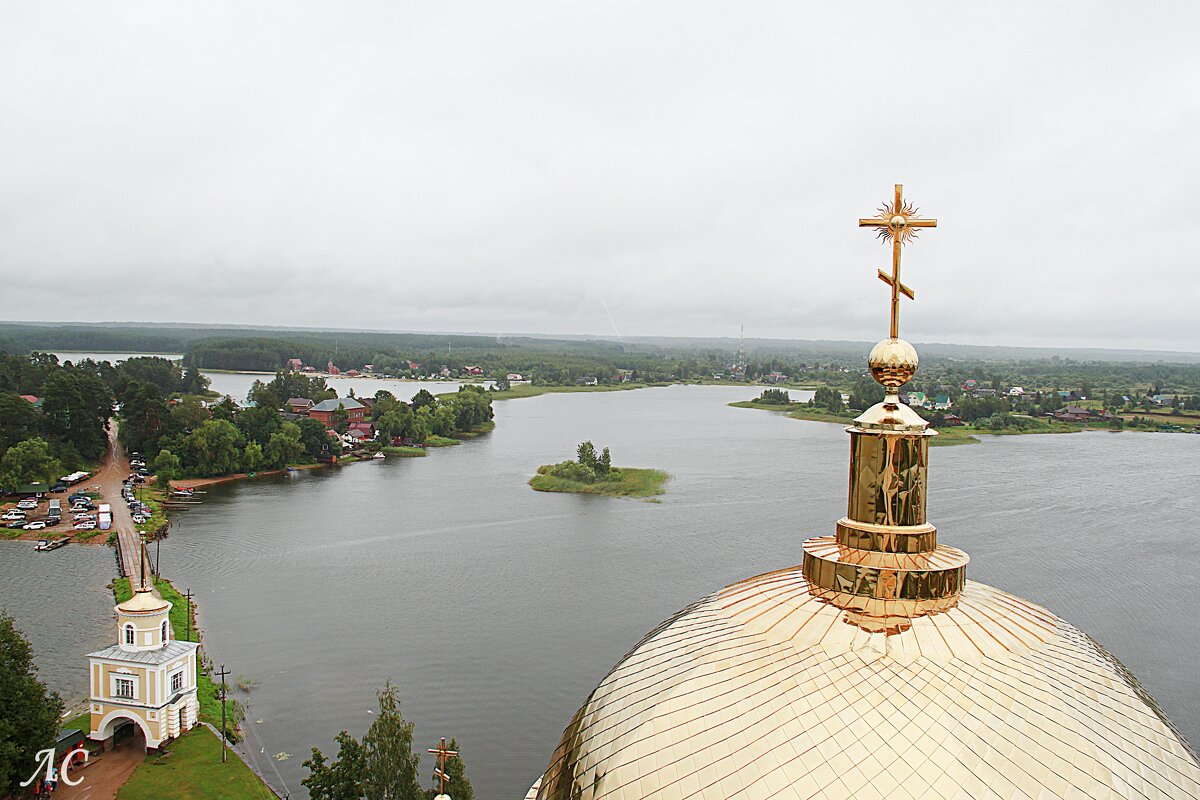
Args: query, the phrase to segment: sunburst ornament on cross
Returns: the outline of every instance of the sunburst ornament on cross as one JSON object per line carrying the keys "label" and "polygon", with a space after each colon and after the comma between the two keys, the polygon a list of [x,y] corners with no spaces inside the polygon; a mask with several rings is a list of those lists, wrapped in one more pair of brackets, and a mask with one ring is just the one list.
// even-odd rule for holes
{"label": "sunburst ornament on cross", "polygon": [[900,281],[901,252],[903,245],[911,242],[917,237],[920,228],[932,228],[937,226],[937,219],[923,219],[916,216],[918,208],[903,199],[903,186],[896,183],[893,201],[880,207],[875,218],[859,218],[859,226],[876,228],[878,237],[893,244],[893,262],[891,275],[879,270],[877,276],[892,288],[891,308],[890,337],[894,339],[898,338],[899,299],[902,294],[911,300],[915,298],[914,292]]}

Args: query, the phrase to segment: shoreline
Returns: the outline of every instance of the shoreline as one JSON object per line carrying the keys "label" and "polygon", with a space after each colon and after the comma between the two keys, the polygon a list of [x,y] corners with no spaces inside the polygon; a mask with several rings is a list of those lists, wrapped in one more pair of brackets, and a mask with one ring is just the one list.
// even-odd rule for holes
{"label": "shoreline", "polygon": [[[982,441],[976,436],[1049,435],[1094,432],[1120,433],[1128,431],[1135,432],[1156,432],[1135,429],[1113,430],[1106,427],[1078,426],[1061,423],[1047,423],[1047,427],[1035,429],[996,429],[976,428],[965,425],[934,429],[939,435],[931,440],[930,445],[943,447],[976,444]],[[809,407],[803,404],[786,406],[760,403],[754,400],[727,403],[729,407],[780,412],[789,419],[854,426],[854,418]]]}

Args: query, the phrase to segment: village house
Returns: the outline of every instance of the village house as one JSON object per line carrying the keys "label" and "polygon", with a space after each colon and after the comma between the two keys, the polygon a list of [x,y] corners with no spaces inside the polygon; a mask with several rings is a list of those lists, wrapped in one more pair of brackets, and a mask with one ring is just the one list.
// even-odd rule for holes
{"label": "village house", "polygon": [[364,421],[366,407],[356,399],[351,397],[324,400],[312,406],[308,412],[309,417],[320,421],[328,428],[333,428],[336,423],[334,417],[340,408],[345,410],[347,421],[351,424]]}
{"label": "village house", "polygon": [[1007,392],[1008,397],[1022,397],[1025,395],[1025,391],[1023,387],[1017,386],[1013,386]]}
{"label": "village house", "polygon": [[591,376],[586,376],[577,380],[576,383],[577,385],[586,386],[594,386],[598,385],[598,378]]}
{"label": "village house", "polygon": [[480,376],[484,374],[484,370],[480,366],[471,365],[469,366],[463,366],[462,370],[464,374],[474,376]]}
{"label": "village house", "polygon": [[361,374],[359,370],[355,369],[348,369],[344,374],[348,377],[357,377]]}
{"label": "village house", "polygon": [[974,379],[967,379],[961,384],[960,389],[965,393],[971,393],[976,389],[978,382]]}
{"label": "village house", "polygon": [[1053,418],[1060,421],[1069,422],[1079,422],[1088,421],[1092,416],[1090,410],[1077,406],[1069,405],[1051,414]]}
{"label": "village house", "polygon": [[529,384],[530,380],[526,379],[522,374],[516,373],[509,373],[506,377],[507,382],[511,385],[514,384]]}
{"label": "village house", "polygon": [[635,370],[621,369],[617,369],[615,376],[615,380],[620,383],[625,383],[632,380],[635,373]]}
{"label": "village house", "polygon": [[287,361],[287,366],[290,371],[297,372],[302,371],[304,367],[303,361],[298,358],[292,358]]}
{"label": "village house", "polygon": [[365,435],[365,438],[372,439],[375,437],[375,428],[372,422],[365,421],[361,422],[355,422],[350,424],[347,433],[357,431]]}
{"label": "village house", "polygon": [[770,383],[776,383],[788,381],[788,376],[778,371],[768,373],[763,379]]}
{"label": "village house", "polygon": [[307,415],[314,405],[313,400],[306,398],[298,398],[294,397],[287,400],[285,405],[291,413],[301,415]]}

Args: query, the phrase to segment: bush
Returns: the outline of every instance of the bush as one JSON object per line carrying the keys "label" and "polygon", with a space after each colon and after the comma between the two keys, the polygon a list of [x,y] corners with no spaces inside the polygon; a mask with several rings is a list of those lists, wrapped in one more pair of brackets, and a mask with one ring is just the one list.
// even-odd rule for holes
{"label": "bush", "polygon": [[763,404],[778,405],[791,405],[791,400],[790,395],[786,390],[776,389],[765,389],[756,401]]}

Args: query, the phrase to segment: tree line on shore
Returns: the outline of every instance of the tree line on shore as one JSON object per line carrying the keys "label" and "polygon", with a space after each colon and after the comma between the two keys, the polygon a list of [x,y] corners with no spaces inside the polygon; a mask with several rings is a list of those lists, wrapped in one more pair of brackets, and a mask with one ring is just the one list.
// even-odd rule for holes
{"label": "tree line on shore", "polygon": [[60,362],[53,354],[12,355],[0,352],[0,489],[11,492],[34,482],[51,483],[62,475],[101,458],[108,444],[107,428],[115,406],[139,391],[163,393],[203,392],[208,382],[196,369],[183,369],[167,359],[145,357],[131,358],[116,365],[88,360]]}

